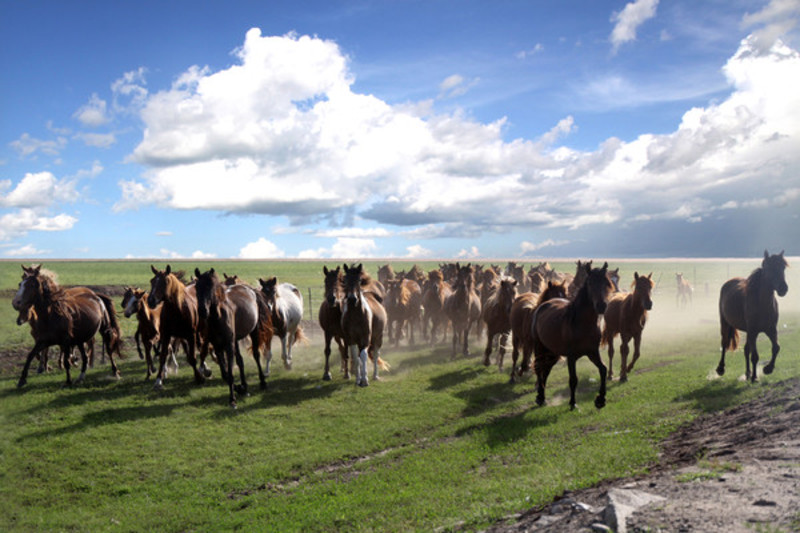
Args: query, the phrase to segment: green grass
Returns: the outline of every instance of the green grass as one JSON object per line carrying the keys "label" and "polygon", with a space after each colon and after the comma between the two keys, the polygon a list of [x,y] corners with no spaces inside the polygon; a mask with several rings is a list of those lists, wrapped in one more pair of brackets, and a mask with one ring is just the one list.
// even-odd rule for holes
{"label": "green grass", "polygon": [[[737,379],[744,369],[741,350],[729,355],[727,376],[717,380],[708,378],[717,363],[719,342],[712,301],[695,301],[699,314],[674,311],[674,295],[658,296],[645,333],[642,357],[628,383],[609,385],[607,408],[595,410],[596,370],[585,358],[579,363],[578,411],[569,411],[566,366],[556,365],[547,387],[549,405],[536,409],[533,380],[509,386],[507,374],[480,365],[481,343],[472,343],[472,357],[451,361],[449,346],[385,348],[383,355],[393,366],[381,381],[361,390],[335,373],[333,382],[322,382],[322,347],[318,337],[296,351],[292,372],[274,364],[268,391],[252,390],[235,412],[227,407],[227,392],[216,376],[204,386],[195,386],[186,362],[160,393],[143,380],[145,369],[128,344],[120,382],[108,379],[108,366],[91,369],[84,385],[63,390],[63,372],[31,376],[25,389],[16,389],[17,369],[0,377],[0,483],[0,530],[157,531],[261,530],[280,531],[366,531],[385,530],[480,529],[505,516],[546,502],[564,491],[589,486],[601,480],[645,472],[657,458],[659,441],[681,424],[702,413],[720,410],[753,398],[786,379],[800,375],[800,312],[782,311],[781,352],[775,372],[754,386]],[[88,277],[77,263],[47,264],[68,284],[147,284],[150,263],[97,263],[104,267]],[[242,263],[212,265],[249,280],[273,274],[306,289],[321,279],[321,263]],[[19,265],[0,264],[1,279],[19,278]],[[24,346],[31,346],[26,327],[15,327]],[[251,385],[257,382],[251,357],[246,361]],[[0,301],[0,313],[10,308],[7,299]],[[0,328],[13,318],[0,314]],[[635,265],[648,273],[653,265]],[[0,352],[9,347],[4,335]]]}

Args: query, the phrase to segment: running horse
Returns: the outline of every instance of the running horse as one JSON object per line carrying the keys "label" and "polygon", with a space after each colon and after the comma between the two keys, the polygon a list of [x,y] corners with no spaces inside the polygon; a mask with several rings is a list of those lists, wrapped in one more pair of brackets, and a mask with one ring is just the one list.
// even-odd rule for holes
{"label": "running horse", "polygon": [[341,364],[345,379],[350,378],[347,352],[344,343],[344,335],[342,329],[342,288],[343,276],[340,266],[330,270],[325,265],[323,269],[324,279],[324,297],[318,312],[318,320],[325,337],[324,346],[325,364],[323,376],[324,382],[332,379],[330,368],[331,342],[334,341],[338,347],[341,358]]}
{"label": "running horse", "polygon": [[436,333],[441,324],[443,327],[443,339],[446,339],[446,332],[448,319],[444,312],[444,303],[446,299],[452,291],[450,285],[444,281],[442,273],[439,269],[429,271],[428,278],[423,291],[422,302],[424,311],[422,321],[423,336],[426,336],[428,322],[430,322],[430,343],[433,345],[436,341]]}
{"label": "running horse", "polygon": [[686,307],[686,305],[692,303],[693,288],[689,281],[683,276],[683,273],[676,273],[676,282],[677,286],[676,291],[676,307]]}
{"label": "running horse", "polygon": [[356,368],[356,385],[363,387],[368,386],[367,367],[367,357],[373,358],[373,380],[379,380],[378,370],[381,362],[379,355],[383,340],[383,333],[387,320],[387,315],[378,295],[371,288],[371,279],[365,274],[362,263],[357,266],[348,267],[345,263],[343,284],[344,296],[342,312],[342,327],[345,345],[349,351],[353,364]]}
{"label": "running horse", "polygon": [[598,369],[600,380],[599,392],[594,405],[599,409],[605,406],[607,370],[601,359],[599,349],[601,333],[598,323],[599,316],[605,312],[613,286],[607,275],[608,269],[607,262],[600,268],[592,268],[587,262],[584,266],[585,281],[572,299],[551,299],[537,308],[532,321],[532,342],[535,356],[534,369],[537,376],[537,394],[536,403],[541,406],[545,403],[545,388],[548,376],[552,368],[562,355],[566,357],[569,374],[570,398],[570,408],[574,409],[576,405],[575,393],[578,381],[576,369],[577,360],[585,354]]}
{"label": "running horse", "polygon": [[196,290],[194,285],[186,286],[172,271],[169,263],[163,271],[157,269],[151,264],[151,270],[154,275],[151,279],[151,289],[146,302],[151,309],[163,303],[159,332],[160,340],[158,352],[159,356],[159,368],[157,372],[154,388],[158,390],[163,389],[164,371],[172,337],[184,340],[188,363],[193,367],[195,383],[202,384],[207,376],[198,368],[195,352],[196,348],[201,345],[198,327],[198,316]]}
{"label": "running horse", "polygon": [[75,383],[79,383],[84,380],[88,362],[84,344],[92,340],[96,333],[100,333],[111,362],[113,376],[119,377],[119,372],[113,357],[113,351],[119,352],[120,332],[113,305],[108,297],[102,296],[85,287],[79,287],[64,289],[57,284],[52,274],[38,266],[28,267],[22,266],[24,273],[17,292],[12,300],[12,306],[19,312],[32,308],[36,318],[36,323],[31,332],[35,342],[27,357],[17,387],[23,387],[26,383],[32,358],[50,346],[60,346],[66,377],[66,386],[72,385],[69,357],[74,346],[80,350],[82,363],[81,372]]}
{"label": "running horse", "polygon": [[510,315],[512,306],[517,296],[517,289],[518,281],[514,278],[507,276],[501,276],[495,290],[482,305],[481,318],[486,325],[487,333],[487,342],[484,354],[483,364],[489,367],[494,338],[499,335],[498,346],[498,370],[502,371],[508,337],[511,332]]}
{"label": "running horse", "polygon": [[469,356],[468,337],[469,329],[473,323],[480,321],[481,309],[481,303],[478,295],[474,290],[473,267],[469,264],[462,266],[456,262],[457,276],[454,290],[447,298],[444,303],[444,310],[450,321],[453,329],[452,344],[452,357],[455,358],[459,336],[463,341],[462,352],[464,356]]}
{"label": "running horse", "polygon": [[[604,315],[604,326],[601,343],[608,346],[608,380],[612,379],[613,375],[614,337],[619,333],[621,341],[620,348],[621,357],[620,382],[627,382],[627,374],[631,372],[640,355],[640,349],[642,333],[646,323],[648,311],[652,309],[652,300],[651,295],[654,285],[652,278],[652,272],[647,276],[641,276],[634,272],[633,293],[617,293],[610,299]],[[628,366],[627,362],[629,351],[628,342],[633,338],[634,350],[633,358]]]}
{"label": "running horse", "polygon": [[771,361],[762,369],[765,374],[772,373],[780,347],[777,341],[778,304],[775,293],[782,297],[788,292],[788,286],[785,279],[785,269],[788,265],[783,253],[771,255],[765,250],[761,266],[752,272],[747,279],[739,277],[728,280],[720,289],[719,310],[722,354],[716,371],[721,377],[725,371],[725,359],[726,351],[736,349],[738,345],[738,329],[747,334],[744,349],[746,368],[745,378],[757,382],[757,364],[759,360],[756,344],[758,333],[765,333],[771,342],[772,352]]}
{"label": "running horse", "polygon": [[[306,340],[300,322],[303,316],[303,302],[301,294],[298,288],[292,284],[284,282],[279,284],[276,277],[272,277],[267,280],[259,278],[262,293],[271,313],[271,322],[274,333],[281,340],[282,357],[286,370],[292,369],[292,348],[295,343]],[[270,370],[272,357],[271,340],[267,346],[266,367],[266,376],[270,375]]]}

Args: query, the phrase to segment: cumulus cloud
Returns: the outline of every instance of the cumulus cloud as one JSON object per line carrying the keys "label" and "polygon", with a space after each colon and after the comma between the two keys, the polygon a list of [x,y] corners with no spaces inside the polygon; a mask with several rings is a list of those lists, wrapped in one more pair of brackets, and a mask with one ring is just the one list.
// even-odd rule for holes
{"label": "cumulus cloud", "polygon": [[[27,173],[14,189],[7,194],[0,196],[0,206],[7,207],[14,207],[37,208],[46,207],[59,202],[74,202],[78,196],[75,186],[75,182],[70,180],[59,180],[51,172],[41,172],[39,173]],[[5,182],[7,188],[11,182]]]}
{"label": "cumulus cloud", "polygon": [[108,123],[110,119],[108,115],[107,103],[94,92],[87,103],[85,104],[74,113],[73,117],[80,121],[84,126],[95,127],[101,126]]}
{"label": "cumulus cloud", "polygon": [[8,249],[3,252],[3,255],[10,257],[30,257],[41,256],[50,253],[50,250],[46,250],[38,249],[31,244],[27,244],[17,248]]}
{"label": "cumulus cloud", "polygon": [[256,259],[279,258],[284,257],[285,253],[272,242],[262,237],[257,240],[257,241],[246,244],[240,251],[239,256],[240,258],[251,259]]}
{"label": "cumulus cloud", "polygon": [[613,14],[610,21],[615,22],[610,38],[614,53],[618,50],[621,45],[636,39],[637,29],[646,21],[655,16],[658,0],[636,0],[629,3],[620,12]]}
{"label": "cumulus cloud", "polygon": [[406,247],[407,252],[406,257],[411,259],[424,258],[428,258],[433,256],[433,251],[426,248],[418,244],[417,244]]}
{"label": "cumulus cloud", "polygon": [[67,144],[67,138],[60,136],[54,140],[43,140],[32,137],[27,133],[23,133],[20,138],[10,143],[10,145],[21,157],[25,157],[35,155],[38,151],[46,155],[55,156],[59,155]]}
{"label": "cumulus cloud", "polygon": [[800,0],[771,0],[763,9],[754,13],[747,13],[742,20],[742,26],[748,29],[757,28],[753,35],[753,44],[756,51],[762,54],[767,53],[777,40],[795,27],[800,16]]}
{"label": "cumulus cloud", "polygon": [[523,256],[528,255],[546,248],[561,246],[569,244],[569,241],[563,240],[547,239],[538,243],[534,243],[527,241],[522,241],[520,244],[520,255]]}
{"label": "cumulus cloud", "polygon": [[60,214],[52,217],[44,215],[33,209],[24,208],[0,216],[0,241],[6,241],[26,235],[32,231],[64,231],[72,228],[78,220],[70,215]]}
{"label": "cumulus cloud", "polygon": [[[115,208],[126,209],[149,203],[172,208],[283,215],[300,224],[325,219],[360,220],[410,227],[396,233],[411,239],[472,235],[509,226],[576,229],[651,220],[701,221],[761,195],[766,187],[782,190],[800,187],[795,169],[800,168],[800,94],[784,80],[800,78],[800,55],[778,40],[763,54],[755,37],[746,38],[724,67],[730,96],[686,112],[675,131],[663,134],[643,134],[629,142],[610,137],[595,150],[584,151],[550,146],[579,127],[569,115],[535,140],[505,140],[506,119],[483,124],[458,111],[441,115],[428,106],[392,106],[373,96],[354,93],[347,59],[335,43],[306,36],[263,37],[257,28],[248,32],[234,66],[215,72],[199,67],[188,70],[170,89],[148,96],[141,113],[147,130],[130,159],[149,168],[140,179],[121,182],[122,196]],[[350,257],[376,254],[378,230],[341,229],[323,233],[337,240],[333,246],[303,251],[306,257]],[[650,4],[637,1],[638,10],[618,15],[634,28],[648,18],[640,13]],[[459,87],[465,80],[453,77],[444,88]],[[787,206],[796,206],[799,199],[788,197]]]}

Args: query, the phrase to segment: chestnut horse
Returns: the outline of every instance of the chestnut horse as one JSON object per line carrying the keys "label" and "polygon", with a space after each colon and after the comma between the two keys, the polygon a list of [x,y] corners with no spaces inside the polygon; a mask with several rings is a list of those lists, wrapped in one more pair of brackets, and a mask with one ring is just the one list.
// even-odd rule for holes
{"label": "chestnut horse", "polygon": [[692,303],[692,295],[694,290],[689,281],[685,279],[682,273],[676,273],[676,281],[677,285],[676,294],[676,307],[686,307],[686,305]]}
{"label": "chestnut horse", "polygon": [[400,338],[403,334],[404,326],[408,327],[409,345],[414,345],[414,327],[420,325],[422,313],[422,294],[419,284],[412,279],[405,278],[386,281],[386,296],[383,303],[387,314],[387,331],[389,340],[393,340],[396,347],[399,343]]}
{"label": "chestnut horse", "polygon": [[759,357],[756,345],[756,340],[759,333],[764,332],[771,342],[772,352],[771,361],[762,369],[766,375],[772,373],[780,347],[777,341],[778,304],[775,293],[782,297],[788,292],[788,286],[785,280],[785,269],[788,265],[783,253],[771,255],[765,250],[761,266],[752,272],[747,279],[737,277],[729,280],[722,286],[720,293],[719,308],[722,355],[716,370],[718,375],[723,375],[725,370],[725,355],[727,350],[736,350],[738,343],[738,329],[747,333],[744,351],[746,366],[746,378],[756,383]]}
{"label": "chestnut horse", "polygon": [[445,312],[450,320],[453,329],[452,344],[452,357],[456,356],[457,345],[460,337],[462,341],[462,355],[469,356],[468,336],[471,325],[480,321],[481,305],[479,297],[474,288],[473,267],[469,264],[462,266],[456,262],[458,272],[454,290],[445,301]]}
{"label": "chestnut horse", "polygon": [[36,321],[31,330],[35,343],[28,355],[17,386],[21,387],[26,384],[29,367],[34,356],[40,353],[49,346],[60,346],[66,377],[66,385],[72,385],[69,357],[74,346],[80,350],[82,362],[81,372],[76,382],[82,382],[85,377],[88,360],[84,345],[92,339],[96,333],[100,333],[110,358],[113,376],[119,377],[119,372],[113,357],[113,351],[119,352],[119,345],[121,337],[113,305],[108,297],[99,295],[85,287],[66,289],[59,286],[52,275],[40,266],[23,267],[24,275],[17,292],[12,301],[13,308],[19,312],[32,308],[35,314]]}
{"label": "chestnut horse", "polygon": [[171,342],[173,337],[185,341],[187,359],[193,369],[195,382],[199,384],[204,382],[206,376],[198,368],[195,353],[196,348],[201,345],[198,329],[198,319],[196,289],[194,285],[186,286],[172,271],[169,263],[163,271],[157,269],[151,264],[151,270],[155,276],[151,280],[151,289],[147,299],[147,304],[152,309],[163,303],[160,319],[159,336],[159,368],[157,372],[154,388],[158,390],[163,389],[164,370]]}
{"label": "chestnut horse", "polygon": [[[129,318],[135,314],[137,319],[137,327],[134,338],[140,359],[145,359],[147,367],[146,379],[156,372],[151,353],[154,347],[158,346],[159,337],[160,317],[162,306],[157,306],[154,310],[147,305],[147,292],[131,287],[126,287],[121,303],[125,317]],[[144,355],[141,348],[142,343],[144,347]],[[171,359],[175,360],[173,352]]]}
{"label": "chestnut horse", "polygon": [[362,264],[349,268],[345,263],[343,284],[344,296],[344,302],[342,310],[342,328],[345,344],[350,353],[354,365],[358,361],[356,371],[356,385],[363,387],[368,386],[367,367],[366,361],[368,357],[372,357],[374,365],[373,380],[379,380],[378,369],[380,362],[380,350],[382,346],[384,328],[387,321],[387,315],[378,295],[370,289],[371,279],[365,274]]}
{"label": "chestnut horse", "polygon": [[[567,287],[564,281],[558,283],[548,282],[546,288],[539,294],[532,292],[523,293],[517,297],[511,307],[510,320],[512,335],[512,366],[510,380],[512,384],[527,371],[530,370],[531,356],[533,350],[531,328],[533,316],[536,308],[544,302],[554,298],[567,298]],[[523,358],[521,366],[517,369],[520,346],[523,352]]]}
{"label": "chestnut horse", "polygon": [[422,304],[424,309],[423,322],[423,336],[426,336],[428,322],[430,325],[430,343],[435,345],[436,339],[436,333],[441,324],[444,330],[443,336],[446,340],[446,332],[448,319],[444,311],[444,303],[447,297],[451,294],[452,290],[449,284],[445,282],[441,271],[437,269],[429,271],[428,278],[423,293],[423,299]]}
{"label": "chestnut horse", "polygon": [[484,354],[483,365],[490,366],[490,356],[492,352],[494,338],[499,334],[498,349],[498,370],[502,371],[508,336],[511,331],[510,316],[511,308],[517,296],[517,289],[518,281],[512,277],[502,276],[499,280],[497,287],[482,306],[481,317],[487,328],[487,342]]}
{"label": "chestnut horse", "polygon": [[325,337],[324,345],[325,365],[322,379],[329,382],[332,378],[330,368],[331,341],[335,342],[338,347],[341,358],[341,366],[346,380],[350,378],[347,352],[345,348],[341,319],[342,315],[342,283],[343,277],[341,269],[338,265],[335,269],[329,269],[325,265],[323,269],[324,277],[324,298],[320,306],[318,314],[318,320]]}
{"label": "chestnut horse", "polygon": [[[647,312],[652,309],[651,293],[654,286],[652,278],[652,272],[647,276],[640,276],[634,272],[633,293],[617,293],[609,301],[604,316],[604,326],[601,343],[608,345],[608,371],[607,378],[611,380],[613,375],[614,337],[619,333],[621,341],[620,347],[621,359],[621,366],[619,379],[622,383],[627,381],[627,374],[631,372],[640,355],[640,349],[642,333],[647,319]],[[633,338],[634,354],[629,366],[627,362],[629,351],[628,343]]]}
{"label": "chestnut horse", "polygon": [[536,309],[532,322],[532,339],[535,357],[534,368],[537,376],[538,388],[536,403],[541,406],[545,403],[545,388],[548,376],[552,368],[562,355],[566,356],[569,373],[570,399],[570,406],[573,410],[576,404],[575,395],[578,380],[576,370],[577,359],[584,355],[588,356],[598,369],[600,380],[599,392],[594,405],[599,409],[605,406],[607,368],[603,364],[600,356],[599,347],[601,336],[598,320],[599,316],[605,312],[613,286],[607,275],[608,267],[606,262],[602,268],[592,269],[588,262],[582,266],[585,271],[585,281],[573,299],[552,299],[542,304]]}

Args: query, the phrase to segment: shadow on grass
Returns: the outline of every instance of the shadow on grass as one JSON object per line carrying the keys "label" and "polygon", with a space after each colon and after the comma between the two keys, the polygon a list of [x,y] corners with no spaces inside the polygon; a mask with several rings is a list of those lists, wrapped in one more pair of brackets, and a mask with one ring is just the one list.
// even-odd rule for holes
{"label": "shadow on grass", "polygon": [[673,402],[691,402],[690,407],[694,410],[706,413],[710,413],[720,411],[741,403],[741,396],[745,394],[753,387],[761,387],[760,382],[754,385],[744,382],[720,379],[716,379],[707,382],[702,386],[674,398]]}
{"label": "shadow on grass", "polygon": [[[478,423],[459,430],[454,434],[459,437],[469,436],[481,433],[485,435],[486,444],[492,449],[526,438],[529,434],[539,428],[555,423],[558,418],[559,412],[545,408],[534,407],[520,412],[514,412],[491,418],[490,420]],[[533,410],[537,411],[536,417],[531,417],[529,413]]]}
{"label": "shadow on grass", "polygon": [[483,367],[476,366],[474,367],[462,368],[432,377],[430,381],[429,390],[440,391],[471,380],[484,373],[485,371]]}

